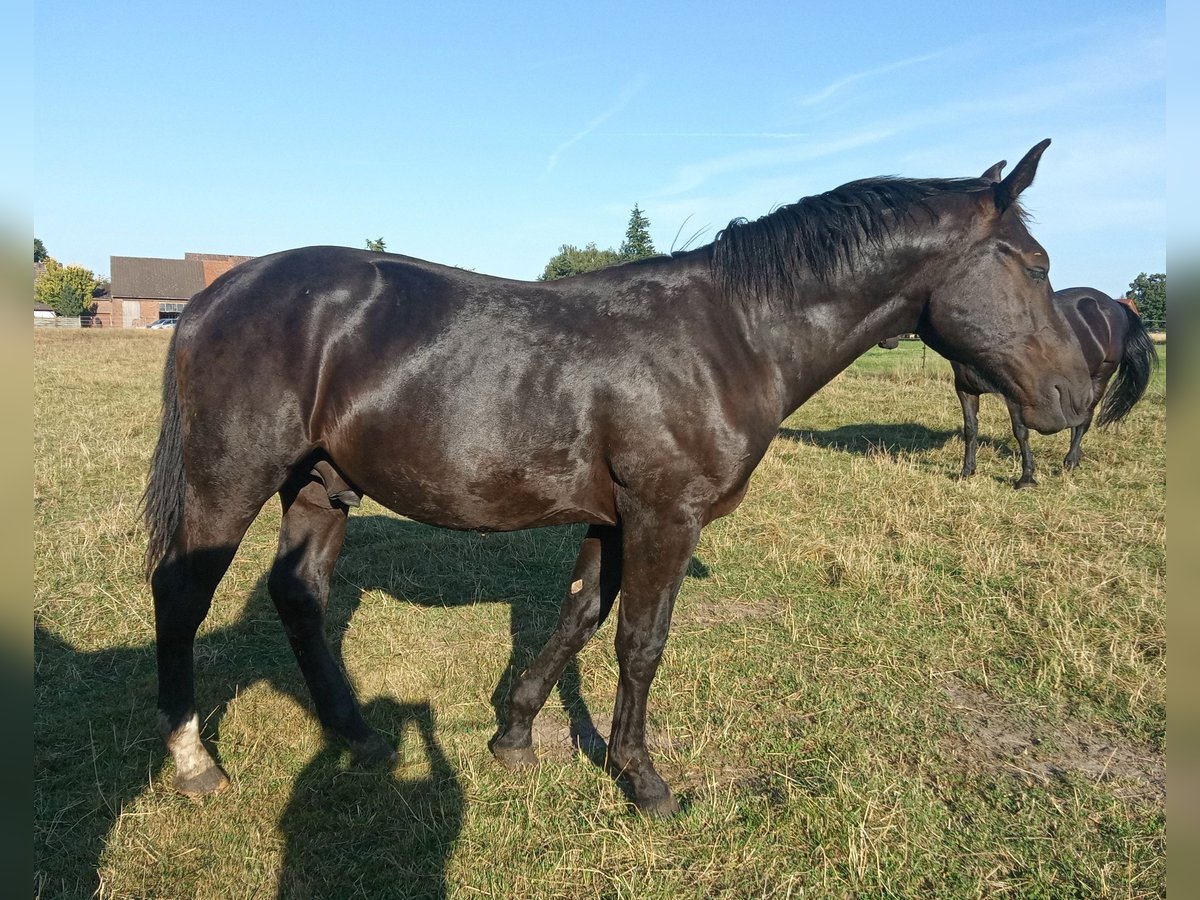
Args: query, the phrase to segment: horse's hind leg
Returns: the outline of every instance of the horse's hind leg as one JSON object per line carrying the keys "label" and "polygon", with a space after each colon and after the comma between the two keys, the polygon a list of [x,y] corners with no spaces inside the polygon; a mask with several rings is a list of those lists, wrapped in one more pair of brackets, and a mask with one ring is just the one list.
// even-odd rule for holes
{"label": "horse's hind leg", "polygon": [[324,620],[332,571],[343,544],[348,511],[345,505],[330,496],[329,488],[318,480],[306,480],[289,482],[280,492],[284,511],[277,555],[268,580],[268,588],[309,689],[321,724],[349,743],[354,762],[361,765],[392,761],[395,752],[386,741],[366,724],[348,678],[325,639]]}
{"label": "horse's hind leg", "polygon": [[492,753],[505,765],[514,768],[534,765],[538,761],[532,747],[532,723],[570,660],[591,638],[610,612],[620,586],[622,567],[621,530],[615,526],[592,526],[583,540],[571,578],[570,588],[561,608],[559,622],[536,659],[513,683],[505,729],[491,744]]}
{"label": "horse's hind leg", "polygon": [[228,779],[201,742],[194,696],[194,669],[193,652],[195,636],[210,607],[214,591],[228,567],[245,532],[257,511],[205,503],[199,493],[189,489],[184,512],[184,519],[166,556],[156,567],[150,579],[154,598],[159,691],[158,708],[158,727],[175,762],[174,788],[187,795],[198,796],[218,791],[228,784]]}

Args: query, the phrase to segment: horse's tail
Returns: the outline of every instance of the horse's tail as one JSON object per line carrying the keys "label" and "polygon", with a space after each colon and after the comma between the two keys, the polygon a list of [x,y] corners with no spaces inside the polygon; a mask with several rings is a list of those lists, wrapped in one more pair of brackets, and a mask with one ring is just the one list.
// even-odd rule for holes
{"label": "horse's tail", "polygon": [[1159,362],[1156,349],[1140,316],[1127,306],[1120,304],[1128,322],[1128,328],[1116,377],[1101,406],[1097,421],[1100,427],[1119,421],[1126,416],[1143,395],[1149,382],[1151,374]]}
{"label": "horse's tail", "polygon": [[176,335],[172,333],[165,365],[162,392],[163,400],[162,421],[158,441],[153,457],[147,485],[142,499],[143,515],[148,535],[145,563],[147,580],[166,554],[183,516],[185,480],[181,420],[177,388],[175,357],[175,345]]}

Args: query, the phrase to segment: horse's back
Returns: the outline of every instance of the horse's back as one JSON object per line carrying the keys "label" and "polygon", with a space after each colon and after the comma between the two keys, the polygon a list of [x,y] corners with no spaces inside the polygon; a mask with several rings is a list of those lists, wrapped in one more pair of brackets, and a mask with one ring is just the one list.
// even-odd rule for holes
{"label": "horse's back", "polygon": [[[594,443],[588,405],[592,394],[580,353],[558,362],[573,395],[564,403],[564,388],[544,376],[555,349],[533,355],[537,297],[536,286],[485,277],[407,257],[341,248],[313,247],[262,257],[228,273],[194,299],[177,329],[177,368],[198,445],[213,455],[219,447],[242,446],[249,456],[269,457],[272,471],[320,451],[358,488],[399,512],[461,528],[489,524],[486,508],[500,499],[482,495],[488,486],[504,485],[509,501],[523,506],[526,520],[609,519],[611,502],[594,496],[594,468],[580,446]],[[530,465],[558,473],[555,497],[526,485]]]}
{"label": "horse's back", "polygon": [[[740,418],[752,415],[744,398],[731,402],[729,372],[743,369],[736,341],[679,270],[664,275],[652,264],[549,284],[500,279],[400,256],[339,248],[305,248],[255,260],[232,271],[194,299],[177,332],[179,372],[197,419],[221,420],[219,445],[254,444],[293,462],[316,450],[328,455],[356,488],[400,513],[449,527],[505,529],[540,524],[614,521],[613,473],[622,471],[625,457],[657,459],[680,480],[719,481],[763,448],[749,448]],[[714,496],[730,492],[731,485],[713,484]]]}
{"label": "horse's back", "polygon": [[1075,287],[1054,293],[1054,302],[1060,309],[1075,333],[1094,380],[1106,381],[1120,363],[1129,326],[1127,314],[1120,303],[1102,291],[1087,287]]}
{"label": "horse's back", "polygon": [[281,332],[301,333],[317,319],[326,327],[325,317],[342,318],[370,309],[388,289],[397,285],[385,275],[388,268],[402,272],[409,286],[403,303],[393,304],[393,308],[409,310],[416,305],[435,306],[443,299],[457,270],[409,257],[334,246],[315,246],[284,251],[250,260],[228,271],[189,301],[180,323],[180,334],[190,340],[204,340],[210,329],[237,325],[243,327],[277,326]]}

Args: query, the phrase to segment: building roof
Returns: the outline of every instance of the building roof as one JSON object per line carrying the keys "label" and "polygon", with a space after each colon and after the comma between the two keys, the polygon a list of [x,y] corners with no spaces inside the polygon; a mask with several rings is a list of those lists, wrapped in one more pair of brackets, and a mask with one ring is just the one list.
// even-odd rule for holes
{"label": "building roof", "polygon": [[112,297],[134,299],[187,300],[206,286],[202,261],[198,259],[170,259],[111,256],[111,293]]}

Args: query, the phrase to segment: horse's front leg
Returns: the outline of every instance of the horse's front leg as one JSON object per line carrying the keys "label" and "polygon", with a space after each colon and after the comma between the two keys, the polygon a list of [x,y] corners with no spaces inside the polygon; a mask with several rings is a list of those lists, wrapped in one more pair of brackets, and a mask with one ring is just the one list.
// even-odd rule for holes
{"label": "horse's front leg", "polygon": [[648,690],[658,668],[670,625],[674,601],[700,534],[701,519],[674,510],[667,514],[641,508],[623,516],[624,536],[624,565],[616,644],[620,672],[609,749],[609,764],[630,786],[634,803],[640,811],[654,815],[671,815],[680,809],[671,791],[653,766],[644,740]]}
{"label": "horse's front leg", "polygon": [[959,478],[966,479],[973,475],[976,469],[976,458],[978,443],[978,413],[980,399],[979,395],[957,390],[964,417],[963,436],[965,448],[964,453],[964,463]]}
{"label": "horse's front leg", "polygon": [[1089,410],[1086,420],[1082,423],[1072,428],[1072,435],[1069,450],[1063,461],[1064,470],[1069,471],[1077,468],[1081,459],[1081,441],[1089,429],[1092,422],[1095,407]]}
{"label": "horse's front leg", "polygon": [[1036,486],[1037,482],[1034,476],[1034,461],[1029,442],[1029,432],[1017,405],[1009,401],[1008,405],[1013,433],[1018,443],[1021,455],[1022,467],[1021,475],[1014,485],[1014,489],[1023,489]]}
{"label": "horse's front leg", "polygon": [[581,650],[607,617],[620,587],[622,563],[621,530],[615,526],[591,526],[583,540],[556,628],[533,663],[515,679],[511,690],[509,710],[504,729],[491,744],[491,750],[498,760],[510,768],[521,768],[536,765],[537,758],[532,746],[532,724],[571,658]]}

